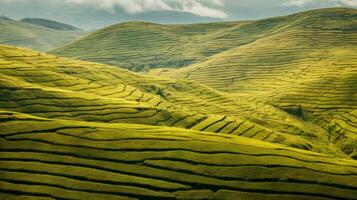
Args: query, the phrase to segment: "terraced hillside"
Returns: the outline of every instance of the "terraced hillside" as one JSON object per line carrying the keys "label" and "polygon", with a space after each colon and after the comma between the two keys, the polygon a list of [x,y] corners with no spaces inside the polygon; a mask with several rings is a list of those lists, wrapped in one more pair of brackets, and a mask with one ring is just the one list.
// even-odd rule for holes
{"label": "terraced hillside", "polygon": [[[325,35],[332,35],[337,34],[342,37],[349,33],[353,33],[355,29],[355,9],[335,8],[331,9],[316,10],[284,17],[279,17],[256,21],[248,21],[182,25],[164,25],[141,22],[131,22],[114,25],[97,31],[79,40],[52,51],[51,53],[58,55],[114,65],[137,71],[148,70],[161,67],[172,68],[179,68],[202,62],[217,54],[249,45],[253,45],[257,41],[261,39],[274,37],[279,38],[284,33],[292,35],[296,29],[306,30],[298,37],[314,37],[314,28],[323,26],[331,21],[334,25]],[[291,43],[284,40],[276,39],[272,46],[277,41],[286,45]],[[302,56],[310,51],[304,50],[294,57]],[[275,56],[283,56],[289,52],[283,52],[284,54],[279,54]],[[326,18],[327,22],[319,23],[325,20]],[[332,41],[330,45],[335,45]]]}
{"label": "terraced hillside", "polygon": [[[22,21],[18,21],[9,19],[3,16],[0,20],[0,44],[14,45],[17,46],[26,47],[38,50],[47,51],[53,49],[70,42],[74,40],[85,33],[81,30],[77,29],[63,30],[59,30],[59,23],[52,21],[46,21],[46,26],[37,24],[45,21],[44,20],[35,22],[34,19],[30,22],[26,20]],[[61,28],[62,26],[66,24],[62,24]]]}
{"label": "terraced hillside", "polygon": [[[328,135],[330,142],[335,143],[348,155],[355,156],[357,151],[356,134],[357,123],[354,115],[357,105],[356,89],[357,41],[357,13],[356,9],[338,8],[331,8],[305,12],[283,17],[279,17],[256,21],[201,24],[195,25],[163,25],[134,22],[115,25],[98,31],[80,40],[53,51],[55,54],[123,66],[131,69],[138,70],[162,67],[176,67],[189,66],[178,69],[163,69],[153,70],[151,74],[194,81],[231,94],[226,96],[243,99],[244,105],[238,107],[245,117],[270,128],[276,127],[277,123],[266,123],[266,117],[250,117],[256,110],[261,110],[261,105],[266,106],[263,112],[265,116],[269,109],[274,113],[279,109],[294,116],[300,122],[292,122],[280,116],[273,121],[280,121],[286,124],[304,124],[305,129],[304,134],[319,132],[323,135]],[[284,132],[290,129],[285,125],[278,123],[280,127],[279,131]],[[90,47],[95,42],[101,44],[95,48]],[[253,107],[260,102],[261,104],[258,109]],[[187,101],[192,101],[192,97],[188,97]],[[288,133],[300,132],[295,130]],[[247,99],[253,103],[247,103]]]}
{"label": "terraced hillside", "polygon": [[[198,82],[223,91],[234,93],[238,96],[249,98],[278,107],[304,120],[312,122],[322,127],[329,132],[330,139],[339,145],[347,154],[356,155],[356,143],[357,123],[356,119],[357,99],[357,47],[357,10],[330,9],[326,10],[314,11],[295,15],[295,21],[284,27],[274,34],[260,39],[254,42],[211,57],[207,61],[177,70],[159,70],[155,72],[162,75],[190,80],[194,80]],[[302,15],[306,19],[301,19]]]}
{"label": "terraced hillside", "polygon": [[[304,129],[315,127],[301,122],[296,118],[278,110],[268,115],[275,108],[259,103],[254,103],[256,114],[251,112],[254,108],[247,102],[228,97],[223,93],[195,83],[142,75],[120,69],[116,67],[61,58],[38,52],[7,46],[0,46],[0,197],[7,199],[234,199],[238,198],[255,199],[356,199],[356,191],[357,161],[339,158],[335,156],[345,157],[339,149],[328,141],[324,132],[315,131],[304,137]],[[274,129],[256,123],[264,117],[266,123],[270,121],[278,125]],[[256,116],[256,122],[244,118],[245,112]],[[287,132],[282,132],[284,120],[288,125]],[[331,155],[312,152],[322,151]],[[308,149],[312,151],[302,150],[297,148]],[[277,123],[280,118],[281,124]]]}
{"label": "terraced hillside", "polygon": [[262,104],[257,109],[257,104],[243,100],[232,98],[225,94],[210,88],[190,82],[155,77],[136,74],[116,67],[61,58],[36,52],[3,45],[0,49],[1,54],[0,61],[0,84],[1,88],[0,107],[9,110],[47,118],[112,123],[124,123],[154,125],[177,127],[209,132],[233,134],[283,144],[300,148],[342,156],[342,152],[327,140],[325,132],[317,127],[307,123],[303,123],[295,117],[276,109],[271,106]]}
{"label": "terraced hillside", "polygon": [[0,114],[1,119],[0,190],[2,197],[13,199],[17,197],[21,198],[66,199],[220,199],[252,198],[257,199],[356,199],[356,191],[357,162],[350,160],[338,160],[325,155],[275,145],[237,136],[221,135],[190,131],[183,129],[121,124],[78,122],[62,120],[51,120],[2,110]]}
{"label": "terraced hillside", "polygon": [[61,120],[53,120],[1,110],[0,155],[0,196],[6,199],[150,199],[278,199],[357,199],[357,161],[337,159],[324,155],[271,144],[237,136],[212,134],[182,129],[139,125],[99,123],[80,122]]}
{"label": "terraced hillside", "polygon": [[[258,21],[192,25],[165,26],[149,24],[148,29],[152,34],[142,31],[142,23],[137,22],[117,25],[119,34],[101,35],[107,40],[124,36],[128,39],[127,54],[122,50],[107,55],[108,60],[96,60],[115,64],[114,66],[71,59],[13,46],[0,46],[0,199],[187,199],[234,200],[238,199],[345,200],[357,200],[357,95],[356,23],[357,11],[350,9],[325,9]],[[170,56],[155,57],[156,52],[164,51],[168,44],[166,36],[170,32],[173,38],[184,38],[185,45],[176,45]],[[125,63],[126,56],[136,61],[124,67],[139,70],[163,66],[167,64],[174,68],[194,64],[180,69],[157,69],[145,74],[122,69],[118,64]],[[97,37],[98,52],[91,51],[91,59],[103,52]],[[134,53],[142,41],[141,55]],[[79,49],[83,48],[75,42],[68,45]],[[123,60],[117,59],[117,53],[124,55]],[[99,35],[100,31],[83,40]],[[193,60],[181,62],[191,56]],[[157,43],[157,47],[152,46],[152,42]],[[106,48],[111,48],[108,41]]]}

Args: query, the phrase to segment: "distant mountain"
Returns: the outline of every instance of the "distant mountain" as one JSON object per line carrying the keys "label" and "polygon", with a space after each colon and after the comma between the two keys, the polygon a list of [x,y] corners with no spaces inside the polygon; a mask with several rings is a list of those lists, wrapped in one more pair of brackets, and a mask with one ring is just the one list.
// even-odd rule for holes
{"label": "distant mountain", "polygon": [[23,20],[19,21],[10,19],[6,17],[0,17],[0,44],[4,44],[24,47],[31,48],[36,50],[47,51],[63,45],[74,40],[86,32],[72,26],[48,20],[38,19],[31,19]]}
{"label": "distant mountain", "polygon": [[27,23],[44,26],[45,27],[58,30],[62,30],[71,31],[69,30],[75,31],[82,30],[78,28],[71,25],[66,24],[51,20],[44,19],[38,18],[25,18],[20,20],[20,21]]}

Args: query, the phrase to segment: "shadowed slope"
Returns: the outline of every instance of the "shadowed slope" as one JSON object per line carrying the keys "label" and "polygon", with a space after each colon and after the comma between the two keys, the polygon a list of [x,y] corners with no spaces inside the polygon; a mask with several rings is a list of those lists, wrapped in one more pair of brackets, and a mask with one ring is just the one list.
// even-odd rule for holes
{"label": "shadowed slope", "polygon": [[0,197],[13,198],[76,199],[233,199],[241,198],[254,199],[338,199],[356,199],[357,183],[357,161],[337,159],[324,155],[285,147],[242,137],[212,134],[181,129],[138,125],[77,122],[62,120],[50,120],[2,110],[0,114],[0,187]]}
{"label": "shadowed slope", "polygon": [[[36,22],[29,23],[21,21],[12,20],[7,18],[0,18],[0,44],[5,44],[26,47],[32,48],[38,50],[47,51],[58,47],[72,41],[77,38],[85,32],[78,29],[72,30],[60,30],[52,28],[46,27],[42,25],[32,24]],[[47,21],[47,26],[58,26],[58,24],[54,24]]]}

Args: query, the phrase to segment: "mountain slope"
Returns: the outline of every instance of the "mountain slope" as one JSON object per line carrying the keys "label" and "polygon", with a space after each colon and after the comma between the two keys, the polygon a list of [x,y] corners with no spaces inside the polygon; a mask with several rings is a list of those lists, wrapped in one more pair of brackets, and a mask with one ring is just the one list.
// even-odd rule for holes
{"label": "mountain slope", "polygon": [[[34,51],[7,46],[0,46],[0,197],[14,199],[234,199],[330,199],[356,199],[357,161],[337,157],[345,157],[339,148],[329,141],[325,132],[295,117],[266,104],[238,98],[196,83],[139,74],[111,66],[62,58]],[[320,151],[331,155],[313,152]]]}
{"label": "mountain slope", "polygon": [[[55,29],[41,25],[33,24],[35,22],[30,23],[8,19],[9,18],[0,18],[0,44],[4,44],[25,47],[32,48],[38,50],[47,51],[53,49],[70,42],[77,38],[85,32],[78,30],[58,30],[58,28]],[[53,22],[49,23],[48,21],[47,25],[54,25],[54,23],[58,26],[57,22]]]}
{"label": "mountain slope", "polygon": [[[283,17],[278,17],[256,21],[220,23],[175,26],[139,23],[130,23],[115,25],[99,31],[85,38],[54,51],[56,54],[101,62],[116,64],[121,64],[125,67],[139,69],[164,66],[173,67],[190,57],[195,64],[178,69],[163,69],[153,70],[150,74],[160,75],[165,77],[178,78],[197,82],[218,90],[231,93],[228,96],[253,102],[246,107],[241,105],[239,111],[248,110],[243,117],[270,128],[279,127],[280,133],[290,129],[280,123],[271,123],[271,115],[267,115],[256,118],[251,115],[263,107],[253,105],[260,103],[275,113],[274,109],[279,110],[294,117],[294,123],[280,115],[279,120],[288,124],[304,124],[305,129],[303,135],[308,136],[310,132],[325,135],[331,143],[335,144],[347,154],[355,157],[357,151],[356,122],[354,116],[357,104],[356,77],[357,31],[357,13],[356,9],[340,8],[330,8],[305,12]],[[90,48],[94,41],[98,44],[95,48]],[[300,132],[295,130],[289,133]],[[266,110],[262,113],[270,112]]]}
{"label": "mountain slope", "polygon": [[[247,97],[276,106],[304,120],[312,122],[324,128],[328,133],[332,142],[339,144],[346,153],[356,155],[357,150],[356,143],[357,124],[354,113],[357,108],[357,67],[357,61],[356,57],[357,51],[357,10],[327,9],[328,10],[312,11],[296,15],[296,20],[272,35],[257,40],[249,44],[213,56],[206,61],[189,67],[176,70],[157,70],[154,74],[197,81],[198,82],[220,90],[235,93],[239,96]],[[302,15],[305,19],[299,19]]]}
{"label": "mountain slope", "polygon": [[179,68],[202,62],[214,55],[236,48],[250,44],[259,39],[274,35],[283,31],[288,31],[300,24],[306,24],[299,27],[309,32],[308,37],[313,33],[311,27],[324,25],[318,20],[314,21],[315,18],[330,21],[335,17],[340,17],[340,21],[333,33],[339,33],[340,31],[349,32],[354,30],[353,21],[355,17],[355,10],[344,8],[336,8],[332,9],[325,9],[306,12],[284,17],[271,18],[257,21],[230,22],[184,25],[164,25],[140,22],[131,22],[114,25],[97,31],[90,35],[79,40],[52,51],[50,52],[57,55],[104,63],[127,68],[132,70],[139,71],[165,67],[170,68]]}
{"label": "mountain slope", "polygon": [[[232,43],[232,39],[237,40],[237,35],[241,34],[240,27],[250,22],[214,23],[191,25],[164,25],[141,22],[129,22],[111,26],[97,31],[92,34],[77,41],[50,52],[57,55],[104,63],[119,66],[138,71],[161,67],[174,67],[174,68],[186,66],[190,64],[200,62],[211,55],[237,46],[238,43]],[[246,43],[251,37],[242,36],[241,41],[236,41],[239,43]],[[95,41],[97,48],[92,48]],[[233,33],[236,35],[229,35]]]}
{"label": "mountain slope", "polygon": [[19,198],[68,199],[232,199],[240,198],[251,199],[274,199],[278,198],[291,199],[356,199],[356,190],[357,162],[352,160],[341,160],[324,155],[271,144],[241,137],[206,133],[181,129],[137,125],[78,122],[62,120],[52,120],[1,110],[0,155],[0,196],[13,199]]}
{"label": "mountain slope", "polygon": [[243,99],[238,100],[218,91],[195,83],[142,75],[137,74],[111,66],[77,61],[11,47],[1,46],[0,69],[0,83],[1,89],[0,106],[5,109],[48,118],[114,123],[120,122],[124,123],[171,126],[210,132],[234,134],[315,151],[334,154],[342,156],[340,150],[335,148],[330,148],[324,132],[308,124],[302,123],[296,118],[267,105],[259,104],[259,108],[254,104]]}
{"label": "mountain slope", "polygon": [[52,29],[61,30],[72,31],[76,31],[82,30],[78,28],[68,24],[61,23],[56,21],[44,19],[38,18],[25,18],[20,20],[22,22],[38,25],[39,25]]}

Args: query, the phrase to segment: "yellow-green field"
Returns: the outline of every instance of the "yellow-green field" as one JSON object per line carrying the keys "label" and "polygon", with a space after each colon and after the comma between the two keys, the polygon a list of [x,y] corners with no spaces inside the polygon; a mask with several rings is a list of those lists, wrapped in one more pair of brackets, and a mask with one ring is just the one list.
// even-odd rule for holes
{"label": "yellow-green field", "polygon": [[[60,30],[61,27],[55,22],[50,21],[46,22],[48,27],[42,25],[34,24],[37,22],[35,20],[31,20],[31,23],[24,21],[19,21],[6,18],[0,16],[0,44],[12,45],[30,48],[43,51],[48,51],[70,42],[74,40],[80,36],[84,34],[84,31],[77,29],[71,29],[67,30],[63,28],[61,28],[65,30]],[[56,28],[49,28],[51,26]]]}
{"label": "yellow-green field", "polygon": [[329,156],[268,143],[242,137],[193,131],[183,129],[118,123],[114,124],[45,119],[7,111],[0,111],[1,120],[0,189],[2,197],[11,199],[18,197],[25,199],[41,198],[46,199],[274,199],[278,198],[291,199],[356,199],[357,162],[352,160],[338,159]]}
{"label": "yellow-green field", "polygon": [[[357,11],[353,9],[335,8],[307,12],[288,16],[256,21],[217,23],[186,25],[163,25],[133,22],[110,26],[63,47],[50,52],[55,55],[12,46],[0,45],[0,199],[63,199],[67,200],[88,199],[209,199],[225,200],[256,199],[327,200],[331,199],[352,200],[357,198]],[[142,71],[153,69],[147,73],[137,73],[124,68]]]}

